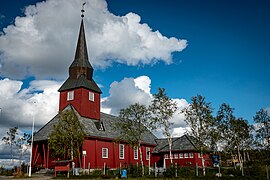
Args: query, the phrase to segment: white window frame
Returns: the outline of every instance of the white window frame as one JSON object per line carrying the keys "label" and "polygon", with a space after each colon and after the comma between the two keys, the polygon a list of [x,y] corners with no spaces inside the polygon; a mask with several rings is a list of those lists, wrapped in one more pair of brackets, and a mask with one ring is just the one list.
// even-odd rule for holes
{"label": "white window frame", "polygon": [[178,159],[178,154],[174,154],[174,159]]}
{"label": "white window frame", "polygon": [[92,92],[89,92],[89,100],[93,102],[94,102],[95,96],[96,95]]}
{"label": "white window frame", "polygon": [[[151,151],[150,153],[150,148],[148,147],[146,147],[146,160],[149,160],[150,159],[150,155]],[[149,152],[149,153],[148,154],[148,152]]]}
{"label": "white window frame", "polygon": [[194,158],[194,156],[192,152],[188,154],[190,155],[189,156],[190,158]]}
{"label": "white window frame", "polygon": [[138,157],[138,146],[135,146],[134,149],[134,159],[136,159],[137,161]]}
{"label": "white window frame", "polygon": [[102,148],[102,158],[108,158],[108,148]]}
{"label": "white window frame", "polygon": [[119,144],[119,159],[124,159],[124,144]]}
{"label": "white window frame", "polygon": [[168,157],[168,154],[165,154],[164,157],[166,159],[168,159],[169,155]]}
{"label": "white window frame", "polygon": [[68,91],[67,94],[67,101],[75,100],[74,99],[74,91]]}
{"label": "white window frame", "polygon": [[184,158],[188,158],[189,157],[189,153],[184,153]]}
{"label": "white window frame", "polygon": [[202,158],[201,153],[198,153],[198,158]]}
{"label": "white window frame", "polygon": [[179,153],[179,158],[183,158],[183,156],[184,158],[183,153]]}

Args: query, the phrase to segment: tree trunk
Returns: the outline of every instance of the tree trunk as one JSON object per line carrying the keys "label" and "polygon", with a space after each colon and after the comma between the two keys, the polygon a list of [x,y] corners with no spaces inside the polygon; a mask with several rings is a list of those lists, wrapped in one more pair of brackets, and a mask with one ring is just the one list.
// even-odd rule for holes
{"label": "tree trunk", "polygon": [[73,162],[74,156],[73,147],[73,143],[71,140],[71,153],[72,167],[72,172],[74,176],[75,172],[75,168],[74,170],[75,166],[75,163]]}
{"label": "tree trunk", "polygon": [[23,149],[21,147],[20,152],[20,159],[19,160],[20,166],[21,168],[23,154]]}
{"label": "tree trunk", "polygon": [[247,153],[247,157],[248,161],[250,161],[250,157],[248,151],[245,153]]}
{"label": "tree trunk", "polygon": [[233,161],[234,169],[236,169],[235,161],[233,153],[231,151],[232,161]]}
{"label": "tree trunk", "polygon": [[169,154],[171,166],[173,165],[173,161],[172,158],[173,160],[172,153],[172,138],[170,137],[168,137],[169,149]]}
{"label": "tree trunk", "polygon": [[144,166],[142,154],[141,146],[139,143],[139,146],[140,158],[142,169],[142,177],[144,177]]}
{"label": "tree trunk", "polygon": [[239,161],[242,174],[243,177],[244,175],[243,162],[242,157],[240,152],[240,148],[241,147],[237,146],[238,153],[238,157]]}
{"label": "tree trunk", "polygon": [[13,151],[12,140],[11,143],[11,156],[12,162],[12,166],[14,166],[14,160],[13,155]]}
{"label": "tree trunk", "polygon": [[203,152],[203,148],[201,145],[201,156],[202,164],[203,176],[207,175],[206,174],[204,162]]}
{"label": "tree trunk", "polygon": [[219,151],[219,166],[222,166],[221,159],[221,153]]}

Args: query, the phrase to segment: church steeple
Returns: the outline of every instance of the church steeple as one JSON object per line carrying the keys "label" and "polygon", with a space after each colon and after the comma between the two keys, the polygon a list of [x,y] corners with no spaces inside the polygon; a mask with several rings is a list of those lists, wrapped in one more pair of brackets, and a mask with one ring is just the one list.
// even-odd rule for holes
{"label": "church steeple", "polygon": [[59,110],[62,111],[66,106],[71,104],[77,111],[80,115],[87,118],[99,120],[100,118],[100,94],[102,93],[100,89],[93,79],[93,68],[89,61],[85,34],[83,16],[84,18],[83,9],[82,10],[81,21],[79,33],[75,55],[74,59],[69,68],[69,77],[60,88],[58,91],[60,92]]}
{"label": "church steeple", "polygon": [[70,66],[69,69],[69,75],[71,79],[76,79],[81,75],[85,75],[88,80],[92,80],[93,73],[93,69],[88,59],[88,55],[86,41],[85,37],[84,24],[83,20],[82,18],[81,22],[78,40],[77,42],[77,46],[75,54],[74,60]]}
{"label": "church steeple", "polygon": [[60,92],[65,90],[72,89],[80,87],[84,87],[90,90],[92,90],[96,92],[101,93],[101,91],[93,79],[93,68],[89,61],[88,56],[86,40],[85,36],[84,23],[83,19],[84,15],[84,11],[83,7],[81,11],[82,13],[81,18],[82,16],[79,33],[76,50],[75,52],[75,56],[73,61],[69,68],[69,77],[66,81],[60,88],[58,91]]}

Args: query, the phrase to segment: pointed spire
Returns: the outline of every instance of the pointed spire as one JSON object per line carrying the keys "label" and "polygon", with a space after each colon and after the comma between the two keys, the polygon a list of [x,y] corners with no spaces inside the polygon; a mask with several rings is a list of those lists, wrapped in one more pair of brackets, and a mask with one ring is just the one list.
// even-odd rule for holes
{"label": "pointed spire", "polygon": [[76,66],[89,67],[93,68],[92,67],[88,59],[88,55],[86,41],[84,27],[84,23],[82,18],[81,22],[79,36],[78,38],[76,51],[74,60],[71,66]]}
{"label": "pointed spire", "polygon": [[58,91],[60,92],[65,91],[71,89],[79,88],[83,87],[96,92],[100,94],[101,93],[102,93],[100,89],[93,79],[93,68],[90,63],[88,59],[87,47],[86,42],[85,34],[83,16],[84,18],[84,11],[83,6],[84,8],[85,2],[82,6],[82,8],[81,13],[82,11],[81,18],[82,16],[81,22],[77,44],[74,60],[73,61],[69,68],[69,77],[60,88]]}
{"label": "pointed spire", "polygon": [[88,55],[86,41],[85,34],[83,16],[84,18],[84,12],[83,7],[85,3],[84,3],[81,10],[82,14],[81,16],[82,18],[80,28],[79,35],[77,43],[77,47],[76,49],[74,61],[72,63],[69,69],[69,74],[72,79],[78,79],[80,75],[84,75],[88,78],[86,79],[92,80],[93,70],[93,69],[88,59]]}

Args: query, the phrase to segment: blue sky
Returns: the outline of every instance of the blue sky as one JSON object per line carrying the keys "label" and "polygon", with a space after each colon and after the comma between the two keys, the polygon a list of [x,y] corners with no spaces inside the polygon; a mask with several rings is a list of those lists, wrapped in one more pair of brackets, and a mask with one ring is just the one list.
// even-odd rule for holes
{"label": "blue sky", "polygon": [[[214,1],[209,0],[207,1],[129,1],[129,4],[125,4],[119,1],[109,3],[109,8],[113,12],[120,15],[124,14],[130,11],[138,13],[142,17],[142,21],[147,23],[154,29],[158,30],[167,36],[172,36],[180,38],[184,38],[188,40],[188,47],[180,53],[174,53],[174,63],[167,66],[161,63],[152,67],[138,68],[131,67],[125,72],[127,75],[131,72],[133,74],[141,73],[149,75],[152,79],[152,86],[154,90],[157,87],[165,87],[171,97],[181,97],[189,100],[191,96],[198,94],[205,96],[213,105],[216,110],[222,102],[229,103],[235,110],[235,114],[252,121],[252,117],[259,108],[265,108],[270,106],[270,54],[269,50],[270,34],[270,26],[269,22],[270,18],[270,1]],[[118,69],[113,69],[112,71],[114,75]]]}
{"label": "blue sky", "polygon": [[[187,40],[188,46],[180,52],[172,51],[172,63],[168,64],[164,61],[160,60],[155,60],[150,63],[139,63],[135,65],[127,65],[127,63],[122,63],[112,62],[109,66],[103,67],[94,64],[95,68],[95,79],[102,87],[103,97],[110,97],[110,85],[115,81],[120,82],[126,77],[134,78],[145,75],[151,79],[151,93],[155,93],[158,87],[164,87],[170,97],[175,98],[186,99],[189,103],[191,97],[195,95],[200,94],[206,97],[207,101],[211,102],[213,107],[216,111],[221,103],[225,102],[231,105],[235,110],[235,115],[246,119],[252,123],[252,116],[261,108],[270,108],[270,70],[269,72],[270,58],[269,46],[270,38],[270,26],[269,22],[270,16],[270,2],[261,0],[257,1],[209,0],[200,1],[196,0],[182,1],[171,0],[161,1],[155,1],[151,0],[147,1],[139,0],[134,1],[108,0],[108,11],[117,16],[124,16],[131,11],[141,17],[141,23],[146,23],[154,31],[158,31],[164,36],[169,38],[173,37]],[[31,0],[23,1],[19,0],[15,1],[1,1],[0,13],[1,19],[0,24],[1,30],[9,25],[14,24],[16,16],[24,16],[24,7],[41,1]],[[29,83],[34,80],[54,80],[61,82],[65,80],[67,74],[55,77],[51,75],[39,77],[36,73],[31,73],[23,76],[5,73],[0,73],[2,79],[7,78],[24,82],[21,88],[29,88]],[[77,37],[78,25],[74,32]],[[76,45],[76,41],[73,41],[68,43]],[[88,49],[90,55],[92,49]],[[73,57],[69,57],[71,62]],[[64,69],[70,64],[66,64]]]}

